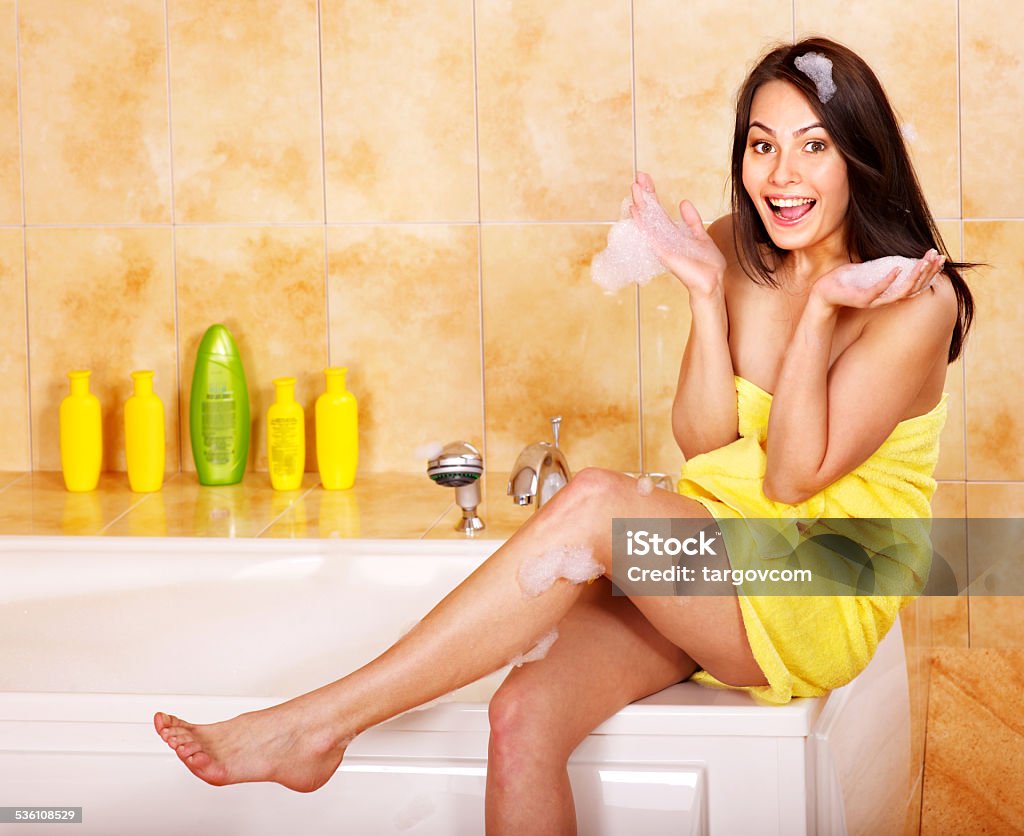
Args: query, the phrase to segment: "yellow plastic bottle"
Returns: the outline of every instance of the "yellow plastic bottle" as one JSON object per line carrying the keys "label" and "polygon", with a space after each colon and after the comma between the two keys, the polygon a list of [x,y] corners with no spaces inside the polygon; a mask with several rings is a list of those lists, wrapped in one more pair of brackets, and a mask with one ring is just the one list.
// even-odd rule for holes
{"label": "yellow plastic bottle", "polygon": [[350,488],[354,483],[358,462],[358,411],[356,398],[346,387],[347,366],[325,369],[327,390],[317,400],[315,409],[316,447],[319,473],[323,487],[329,490],[341,490]]}
{"label": "yellow plastic bottle", "polygon": [[131,372],[134,383],[134,394],[127,400],[124,411],[126,454],[129,483],[133,492],[155,492],[161,488],[165,469],[165,440],[163,403],[153,390],[154,371],[145,370]]}
{"label": "yellow plastic bottle", "polygon": [[89,389],[90,370],[75,370],[68,373],[71,393],[62,400],[59,411],[61,465],[67,491],[83,492],[95,490],[99,479],[103,456],[101,411],[99,400]]}
{"label": "yellow plastic bottle", "polygon": [[301,486],[305,460],[305,441],[304,410],[294,399],[295,377],[275,378],[276,402],[268,409],[268,463],[272,487],[278,491],[295,490]]}

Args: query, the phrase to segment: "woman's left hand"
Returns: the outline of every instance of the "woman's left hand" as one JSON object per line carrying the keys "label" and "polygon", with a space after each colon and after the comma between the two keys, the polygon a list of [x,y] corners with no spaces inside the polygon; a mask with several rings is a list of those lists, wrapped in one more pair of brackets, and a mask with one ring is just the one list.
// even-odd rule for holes
{"label": "woman's left hand", "polygon": [[813,285],[811,291],[822,302],[832,307],[874,308],[900,301],[914,296],[926,289],[942,270],[946,259],[934,250],[930,251],[915,264],[908,279],[897,289],[889,293],[884,293],[895,282],[901,271],[896,267],[878,282],[867,287],[858,287],[843,281],[845,276],[860,266],[855,264],[843,265],[820,277]]}

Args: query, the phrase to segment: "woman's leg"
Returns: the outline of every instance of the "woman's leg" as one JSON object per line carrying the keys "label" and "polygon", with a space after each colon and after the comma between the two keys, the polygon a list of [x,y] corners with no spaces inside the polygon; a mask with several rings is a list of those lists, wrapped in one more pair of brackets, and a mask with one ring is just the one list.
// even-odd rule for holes
{"label": "woman's leg", "polygon": [[486,819],[488,836],[531,834],[576,834],[575,810],[566,762],[579,743],[600,723],[626,705],[688,677],[697,667],[691,658],[657,632],[627,597],[612,596],[609,581],[601,579],[583,590],[577,602],[558,625],[559,637],[544,659],[513,669],[490,702],[490,737],[487,772]]}
{"label": "woman's leg", "polygon": [[[699,504],[664,490],[642,497],[636,490],[636,480],[618,473],[587,468],[390,649],[365,666],[335,682],[276,707],[207,726],[194,726],[160,713],[154,719],[157,730],[194,774],[212,784],[270,780],[301,792],[316,789],[332,777],[350,740],[367,728],[438,697],[494,671],[528,649],[561,620],[581,594],[581,586],[560,580],[538,597],[526,598],[519,587],[518,570],[524,559],[542,555],[559,546],[582,545],[592,549],[595,560],[611,570],[611,518],[616,517],[711,518]],[[634,604],[662,634],[720,680],[733,684],[763,684],[765,680],[747,643],[736,597],[635,597]]]}

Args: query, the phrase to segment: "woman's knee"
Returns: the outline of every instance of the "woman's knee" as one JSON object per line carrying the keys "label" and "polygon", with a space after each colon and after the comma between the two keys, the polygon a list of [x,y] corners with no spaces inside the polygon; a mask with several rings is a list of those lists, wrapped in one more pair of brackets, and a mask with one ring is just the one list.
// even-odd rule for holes
{"label": "woman's knee", "polygon": [[560,495],[565,494],[565,500],[572,499],[582,503],[586,503],[598,496],[607,496],[610,491],[615,490],[620,481],[624,478],[622,473],[595,467],[586,467],[575,474],[568,484],[560,491]]}
{"label": "woman's knee", "polygon": [[534,688],[521,686],[514,681],[507,680],[492,697],[489,706],[490,740],[490,757],[500,759],[506,766],[513,767],[520,757],[531,764],[551,759],[558,761],[566,761],[571,751],[564,751],[558,740],[557,718],[538,696]]}

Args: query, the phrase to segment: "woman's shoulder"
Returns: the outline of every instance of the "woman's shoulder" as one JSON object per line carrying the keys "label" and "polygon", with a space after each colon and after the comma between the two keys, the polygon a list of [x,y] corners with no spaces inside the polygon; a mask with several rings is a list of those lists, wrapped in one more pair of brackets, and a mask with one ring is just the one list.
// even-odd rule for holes
{"label": "woman's shoulder", "polygon": [[709,225],[707,231],[711,238],[730,264],[738,260],[735,245],[733,230],[733,214],[729,213],[718,218]]}

